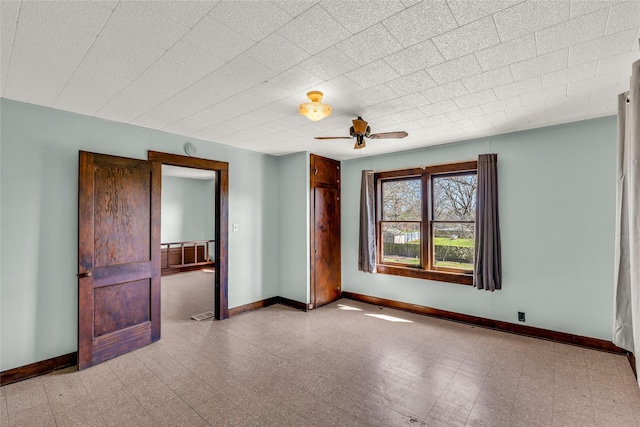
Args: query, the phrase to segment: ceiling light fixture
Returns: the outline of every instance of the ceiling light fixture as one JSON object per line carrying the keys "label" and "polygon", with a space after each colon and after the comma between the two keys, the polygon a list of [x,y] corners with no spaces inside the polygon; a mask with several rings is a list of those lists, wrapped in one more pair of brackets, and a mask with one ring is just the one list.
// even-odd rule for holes
{"label": "ceiling light fixture", "polygon": [[311,102],[307,103],[300,104],[299,111],[302,115],[308,118],[313,121],[317,121],[322,119],[331,115],[332,110],[330,105],[321,103],[323,93],[319,91],[311,91],[307,93],[307,96]]}

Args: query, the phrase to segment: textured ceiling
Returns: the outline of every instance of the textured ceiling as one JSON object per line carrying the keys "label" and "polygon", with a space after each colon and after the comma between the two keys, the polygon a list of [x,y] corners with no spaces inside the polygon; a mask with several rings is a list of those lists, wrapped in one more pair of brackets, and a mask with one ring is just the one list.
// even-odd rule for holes
{"label": "textured ceiling", "polygon": [[[627,89],[631,63],[639,58],[640,1],[522,1],[518,0],[374,1],[72,1],[1,1],[1,94],[6,98],[150,128],[201,139],[277,155],[306,150],[339,159],[392,152],[615,114],[617,94]],[[406,130],[410,136],[401,140],[370,140],[364,150],[354,150],[351,140],[316,141],[313,136],[347,136],[351,120],[360,115],[369,122],[373,133]],[[325,102],[333,106],[333,116],[315,123],[297,114],[308,90],[323,90]]]}

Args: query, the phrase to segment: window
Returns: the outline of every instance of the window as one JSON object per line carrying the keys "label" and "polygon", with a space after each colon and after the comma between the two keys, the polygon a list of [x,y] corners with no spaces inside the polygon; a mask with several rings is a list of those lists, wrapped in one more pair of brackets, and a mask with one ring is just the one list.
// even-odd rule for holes
{"label": "window", "polygon": [[459,163],[379,173],[375,175],[377,191],[378,272],[464,284],[472,284],[474,249],[477,176],[477,161]]}

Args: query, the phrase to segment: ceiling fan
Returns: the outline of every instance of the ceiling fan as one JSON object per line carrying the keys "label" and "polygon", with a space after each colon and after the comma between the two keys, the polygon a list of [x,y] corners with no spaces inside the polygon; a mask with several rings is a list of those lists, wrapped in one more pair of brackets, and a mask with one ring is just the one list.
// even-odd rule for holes
{"label": "ceiling fan", "polygon": [[350,129],[350,137],[315,137],[315,139],[347,139],[356,138],[356,142],[353,149],[360,149],[366,147],[365,138],[378,139],[388,139],[403,138],[409,135],[404,131],[392,132],[378,133],[370,134],[370,128],[367,122],[360,117],[352,121],[353,125]]}

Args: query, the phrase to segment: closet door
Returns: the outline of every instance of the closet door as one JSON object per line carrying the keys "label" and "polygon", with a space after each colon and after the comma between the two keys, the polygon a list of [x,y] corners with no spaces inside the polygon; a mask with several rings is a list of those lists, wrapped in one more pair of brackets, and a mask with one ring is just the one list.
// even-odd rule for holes
{"label": "closet door", "polygon": [[313,309],[341,298],[341,256],[340,233],[340,165],[338,161],[314,155],[310,155],[311,174],[311,189],[310,193],[311,211],[311,303]]}

